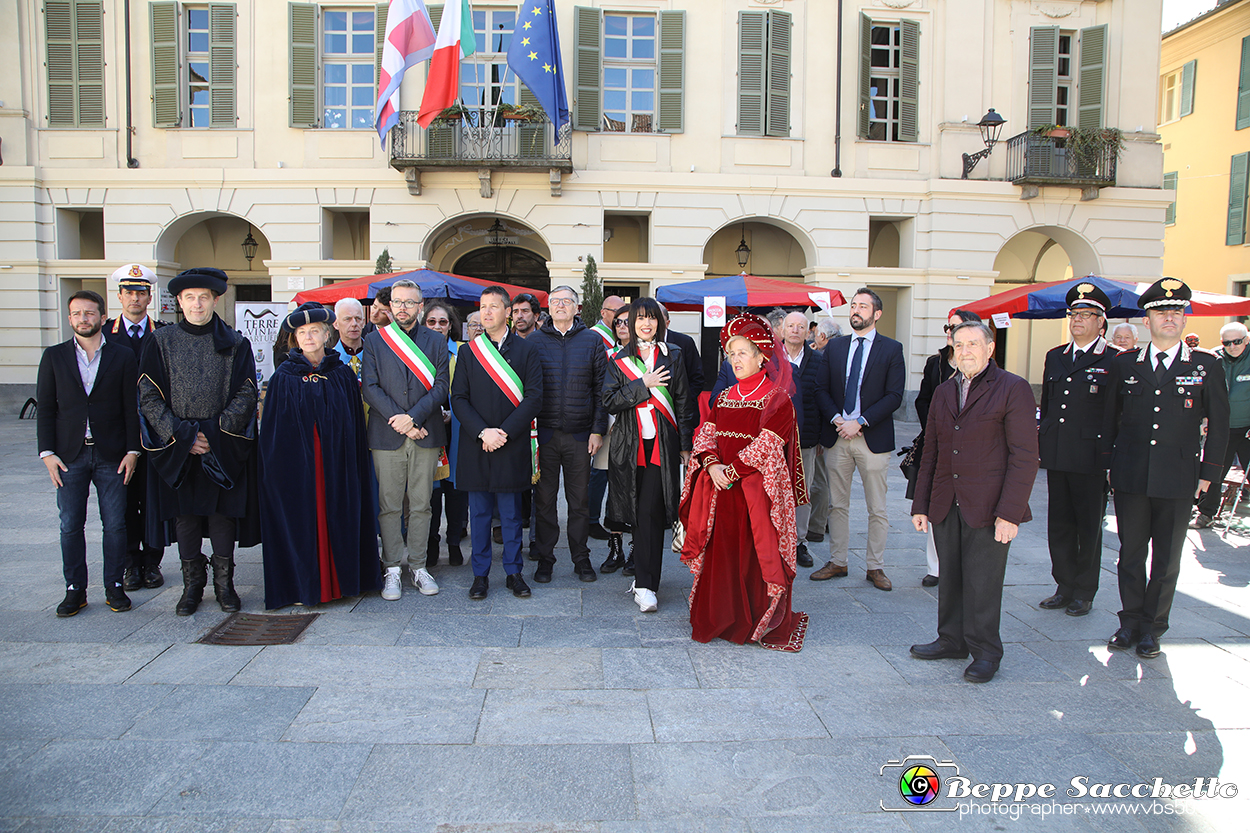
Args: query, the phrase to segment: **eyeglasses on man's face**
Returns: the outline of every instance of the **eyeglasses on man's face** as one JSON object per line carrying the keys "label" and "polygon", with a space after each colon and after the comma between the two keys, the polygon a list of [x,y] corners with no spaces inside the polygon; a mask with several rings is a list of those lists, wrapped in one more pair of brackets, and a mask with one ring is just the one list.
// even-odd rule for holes
{"label": "eyeglasses on man's face", "polygon": [[410,299],[398,300],[392,299],[390,306],[394,308],[408,309],[415,308],[421,305],[423,301]]}
{"label": "eyeglasses on man's face", "polygon": [[1100,317],[1098,313],[1093,311],[1069,311],[1067,314],[1069,318],[1078,319],[1078,320],[1087,321],[1096,317]]}
{"label": "eyeglasses on man's face", "polygon": [[576,305],[576,301],[570,298],[549,298],[549,307],[570,307]]}

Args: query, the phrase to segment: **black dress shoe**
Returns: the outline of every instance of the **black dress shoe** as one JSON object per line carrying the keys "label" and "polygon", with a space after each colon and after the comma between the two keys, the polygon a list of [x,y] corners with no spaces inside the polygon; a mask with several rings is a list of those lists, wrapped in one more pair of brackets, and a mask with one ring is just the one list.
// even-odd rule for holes
{"label": "black dress shoe", "polygon": [[150,589],[154,589],[163,586],[164,582],[164,577],[158,565],[150,565],[145,568],[143,574],[143,587]]}
{"label": "black dress shoe", "polygon": [[531,596],[531,591],[526,583],[520,573],[508,575],[506,579],[506,587],[512,591],[513,595],[519,598],[527,598]]}
{"label": "black dress shoe", "polygon": [[553,565],[549,562],[540,562],[534,572],[533,577],[536,582],[543,583],[548,583],[552,581],[553,571]]}
{"label": "black dress shoe", "polygon": [[67,590],[65,598],[58,606],[56,610],[57,617],[62,618],[67,618],[75,615],[88,604],[85,590]]}
{"label": "black dress shoe", "polygon": [[475,576],[474,580],[470,589],[469,594],[470,599],[477,600],[485,599],[488,593],[489,580],[487,576]]}
{"label": "black dress shoe", "polygon": [[922,587],[936,587],[939,583],[939,577],[930,574],[926,574],[922,580]]}
{"label": "black dress shoe", "polygon": [[1067,607],[1072,600],[1071,598],[1057,593],[1039,602],[1038,606],[1042,609],[1049,610],[1059,609]]}
{"label": "black dress shoe", "polygon": [[1070,616],[1083,616],[1088,614],[1092,609],[1092,601],[1086,600],[1073,599],[1065,609],[1065,613]]}
{"label": "black dress shoe", "polygon": [[106,593],[106,602],[109,608],[114,612],[122,612],[129,611],[132,606],[131,601],[126,595],[121,587],[116,587]]}
{"label": "black dress shoe", "polygon": [[1120,627],[1113,635],[1107,643],[1107,647],[1112,650],[1127,650],[1131,648],[1136,644],[1140,637],[1139,633],[1127,627]]}
{"label": "black dress shoe", "polygon": [[985,683],[992,680],[999,666],[998,662],[982,659],[976,659],[964,670],[964,678],[968,681],[974,683]]}
{"label": "black dress shoe", "polygon": [[812,558],[808,551],[805,543],[800,542],[797,547],[796,554],[796,562],[798,566],[807,568],[812,567],[814,563]]}
{"label": "black dress shoe", "polygon": [[586,582],[593,582],[597,580],[597,574],[590,562],[588,558],[574,563],[574,572],[581,581]]}
{"label": "black dress shoe", "polygon": [[821,533],[814,533],[808,532],[805,537],[807,542],[817,543],[821,543],[824,539],[824,535]]}
{"label": "black dress shoe", "polygon": [[598,522],[592,522],[589,527],[589,537],[596,540],[608,540],[611,534]]}
{"label": "black dress shoe", "polygon": [[1142,658],[1151,659],[1158,657],[1161,651],[1159,640],[1154,634],[1148,633],[1142,635],[1137,645],[1136,650],[1137,655]]}
{"label": "black dress shoe", "polygon": [[910,655],[919,659],[927,660],[946,659],[944,658],[963,659],[970,655],[966,648],[961,649],[955,648],[940,640],[931,643],[910,646]]}
{"label": "black dress shoe", "polygon": [[459,544],[448,544],[448,564],[451,566],[462,566],[464,562],[464,558]]}
{"label": "black dress shoe", "polygon": [[133,567],[128,567],[124,569],[122,584],[123,590],[128,591],[133,591],[143,588],[143,576],[141,568]]}

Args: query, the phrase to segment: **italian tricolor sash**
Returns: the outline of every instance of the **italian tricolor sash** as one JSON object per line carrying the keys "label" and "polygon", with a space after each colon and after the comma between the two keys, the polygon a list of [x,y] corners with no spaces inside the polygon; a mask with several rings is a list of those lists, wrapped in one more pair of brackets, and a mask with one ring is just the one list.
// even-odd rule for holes
{"label": "italian tricolor sash", "polygon": [[[483,333],[468,343],[470,348],[480,363],[498,387],[514,406],[519,406],[524,394],[523,385],[519,377],[502,356],[492,341]],[[536,420],[531,420],[530,438],[532,465],[532,482],[537,483],[539,478],[538,446]]]}
{"label": "italian tricolor sash", "polygon": [[435,366],[415,344],[409,336],[395,321],[378,331],[382,339],[394,353],[412,372],[427,390],[431,390],[435,380]]}
{"label": "italian tricolor sash", "polygon": [[[677,430],[675,406],[671,395],[666,385],[662,385],[650,389],[651,393],[651,399],[647,404],[653,405],[670,423]],[[622,357],[615,360],[627,378],[634,380],[641,380],[646,371],[646,366],[639,357]],[[644,409],[645,405],[639,407]]]}
{"label": "italian tricolor sash", "polygon": [[589,328],[598,334],[603,340],[605,344],[605,351],[610,353],[614,351],[616,347],[614,335],[609,327],[601,321]]}

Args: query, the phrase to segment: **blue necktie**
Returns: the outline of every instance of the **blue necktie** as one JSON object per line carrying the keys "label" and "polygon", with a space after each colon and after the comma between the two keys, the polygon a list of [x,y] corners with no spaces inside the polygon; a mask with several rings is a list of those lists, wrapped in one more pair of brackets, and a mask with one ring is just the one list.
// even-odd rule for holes
{"label": "blue necktie", "polygon": [[857,406],[858,387],[860,378],[863,353],[864,337],[856,337],[857,342],[846,387],[844,413],[853,413]]}

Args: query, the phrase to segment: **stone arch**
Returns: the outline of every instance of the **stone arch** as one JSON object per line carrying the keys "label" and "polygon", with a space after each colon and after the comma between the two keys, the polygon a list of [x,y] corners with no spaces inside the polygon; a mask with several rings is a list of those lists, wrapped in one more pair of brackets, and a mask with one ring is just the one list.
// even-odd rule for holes
{"label": "stone arch", "polygon": [[745,270],[752,275],[803,282],[802,270],[816,264],[816,249],[808,233],[789,221],[779,218],[766,216],[762,217],[741,217],[725,224],[710,234],[703,248],[703,261],[708,267],[706,274],[710,277],[738,274],[740,270],[735,252],[743,239],[752,251]]}
{"label": "stone arch", "polygon": [[422,249],[422,256],[434,270],[450,271],[453,265],[470,252],[490,245],[486,240],[490,228],[497,219],[502,225],[506,236],[511,239],[508,246],[528,251],[540,257],[545,262],[551,259],[550,244],[540,232],[521,219],[498,212],[472,212],[455,216],[434,227],[426,237]]}

